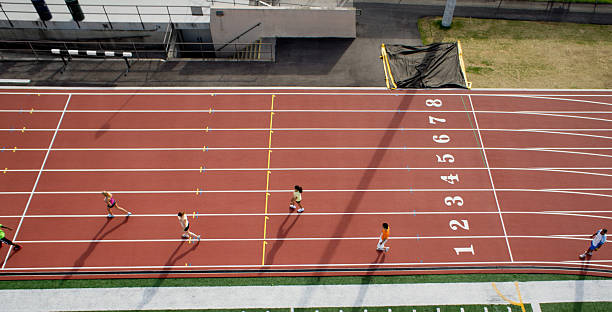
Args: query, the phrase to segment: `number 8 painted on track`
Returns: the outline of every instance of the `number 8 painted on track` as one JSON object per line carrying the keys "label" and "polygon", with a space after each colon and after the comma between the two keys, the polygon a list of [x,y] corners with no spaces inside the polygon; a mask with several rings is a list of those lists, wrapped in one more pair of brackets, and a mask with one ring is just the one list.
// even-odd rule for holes
{"label": "number 8 painted on track", "polygon": [[441,107],[442,105],[442,101],[439,99],[431,100],[433,99],[428,99],[425,101],[425,105],[429,107]]}
{"label": "number 8 painted on track", "polygon": [[454,204],[456,204],[458,206],[462,206],[464,203],[464,201],[462,197],[460,196],[448,196],[444,198],[444,202],[447,206],[451,206]]}

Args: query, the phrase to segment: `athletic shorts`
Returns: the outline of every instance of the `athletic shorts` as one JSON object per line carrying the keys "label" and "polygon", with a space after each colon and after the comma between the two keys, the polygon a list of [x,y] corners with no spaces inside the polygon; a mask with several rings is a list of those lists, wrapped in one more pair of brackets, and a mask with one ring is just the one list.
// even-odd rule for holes
{"label": "athletic shorts", "polygon": [[592,242],[589,248],[589,250],[594,250],[600,248],[603,244],[593,245],[593,244]]}
{"label": "athletic shorts", "polygon": [[188,231],[190,227],[190,224],[188,225],[184,228],[184,231]]}
{"label": "athletic shorts", "polygon": [[108,208],[112,208],[115,207],[116,203],[117,204],[116,200],[115,203],[114,201],[112,205],[108,205],[107,203],[107,206]]}

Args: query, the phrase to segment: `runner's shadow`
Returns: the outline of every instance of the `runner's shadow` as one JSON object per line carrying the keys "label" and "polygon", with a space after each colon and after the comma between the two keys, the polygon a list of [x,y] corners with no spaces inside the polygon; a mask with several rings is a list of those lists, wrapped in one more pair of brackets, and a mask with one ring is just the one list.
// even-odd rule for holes
{"label": "runner's shadow", "polygon": [[127,98],[118,110],[118,111],[112,114],[110,118],[105,121],[105,122],[98,131],[96,131],[95,135],[95,139],[99,139],[102,136],[107,133],[110,128],[111,130],[111,123],[110,125],[111,120],[115,118],[119,113],[130,101],[130,100],[136,96],[137,95],[133,94]]}
{"label": "runner's shadow", "polygon": [[[395,136],[402,131],[394,130],[387,130],[381,139],[374,154],[370,160],[366,168],[378,168],[387,152],[385,148],[389,147]],[[336,249],[342,240],[330,240],[325,248],[322,256],[318,263],[323,264],[328,264],[334,254]],[[337,238],[342,237],[349,227],[348,225],[354,216],[353,214],[346,214],[338,223],[334,231],[332,236]],[[349,213],[355,212],[367,192],[354,192],[344,212]],[[366,170],[358,184],[357,189],[364,190],[369,189],[372,181],[376,173],[376,170]],[[387,126],[387,128],[400,128],[401,123],[407,112],[396,112]],[[412,97],[406,96],[398,106],[396,110],[407,110],[410,106]]]}
{"label": "runner's shadow", "polygon": [[[104,224],[92,239],[92,241],[87,248],[81,255],[73,264],[74,271],[78,271],[100,243],[99,241],[104,239],[108,235],[116,230],[120,227],[128,222],[129,218],[126,216],[122,222],[105,231],[105,230],[109,225],[113,218],[107,218]],[[72,276],[68,273],[62,281],[61,285],[62,284]]]}
{"label": "runner's shadow", "polygon": [[580,277],[575,282],[575,291],[573,307],[573,311],[578,312],[584,311],[583,310],[584,286],[585,279],[588,274],[591,256],[586,255],[586,257],[582,263],[581,268],[579,275]]}
{"label": "runner's shadow", "polygon": [[353,306],[358,307],[362,307],[365,296],[369,289],[369,287],[372,282],[374,273],[378,270],[378,264],[384,262],[386,257],[386,253],[381,251],[377,251],[377,255],[368,269],[367,273],[362,277],[361,281],[361,285]]}
{"label": "runner's shadow", "polygon": [[156,279],[154,284],[149,287],[146,287],[143,293],[142,301],[137,305],[137,310],[141,310],[151,301],[158,291],[161,285],[171,272],[172,267],[175,266],[175,263],[196,249],[199,245],[201,241],[196,241],[192,246],[182,253],[177,255],[178,252],[185,243],[187,241],[182,240],[171,254],[164,266],[163,273]]}
{"label": "runner's shadow", "polygon": [[[294,213],[290,212],[283,221],[276,234],[276,238],[286,238],[289,232],[295,225],[299,218],[300,218],[301,214],[297,214],[292,222],[287,226],[286,226],[289,219]],[[265,263],[269,264],[273,264],[274,259],[279,250],[282,246],[285,240],[277,240],[273,243],[272,247],[266,256],[266,261]]]}

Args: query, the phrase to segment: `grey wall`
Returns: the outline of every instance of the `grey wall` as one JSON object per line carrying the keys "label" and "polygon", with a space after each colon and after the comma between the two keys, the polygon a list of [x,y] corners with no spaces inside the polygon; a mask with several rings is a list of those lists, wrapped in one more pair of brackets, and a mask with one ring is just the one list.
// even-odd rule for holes
{"label": "grey wall", "polygon": [[[213,42],[217,44],[216,49],[220,48],[222,44],[228,42],[257,23],[262,24],[233,43],[250,43],[260,38],[271,37],[297,37],[320,38],[330,37],[341,38],[356,38],[356,17],[354,8],[323,9],[319,8],[295,8],[273,7],[259,8],[255,7],[245,8],[225,7],[221,5],[216,5],[211,8],[210,26]],[[217,11],[223,11],[223,16],[218,15]]]}

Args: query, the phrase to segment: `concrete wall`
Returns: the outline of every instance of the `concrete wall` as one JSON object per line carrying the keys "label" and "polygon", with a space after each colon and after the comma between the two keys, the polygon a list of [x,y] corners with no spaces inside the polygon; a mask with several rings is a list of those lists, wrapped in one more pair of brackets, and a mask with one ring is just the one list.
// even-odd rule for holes
{"label": "concrete wall", "polygon": [[[317,8],[296,8],[274,7],[259,8],[255,7],[245,8],[226,7],[219,5],[214,5],[211,9],[210,26],[213,42],[218,43],[228,42],[258,23],[262,24],[233,43],[250,43],[260,38],[267,37],[308,37],[312,38],[323,37],[356,38],[356,21],[355,10],[351,8],[325,9]],[[220,49],[221,45],[216,45],[216,49]]]}

